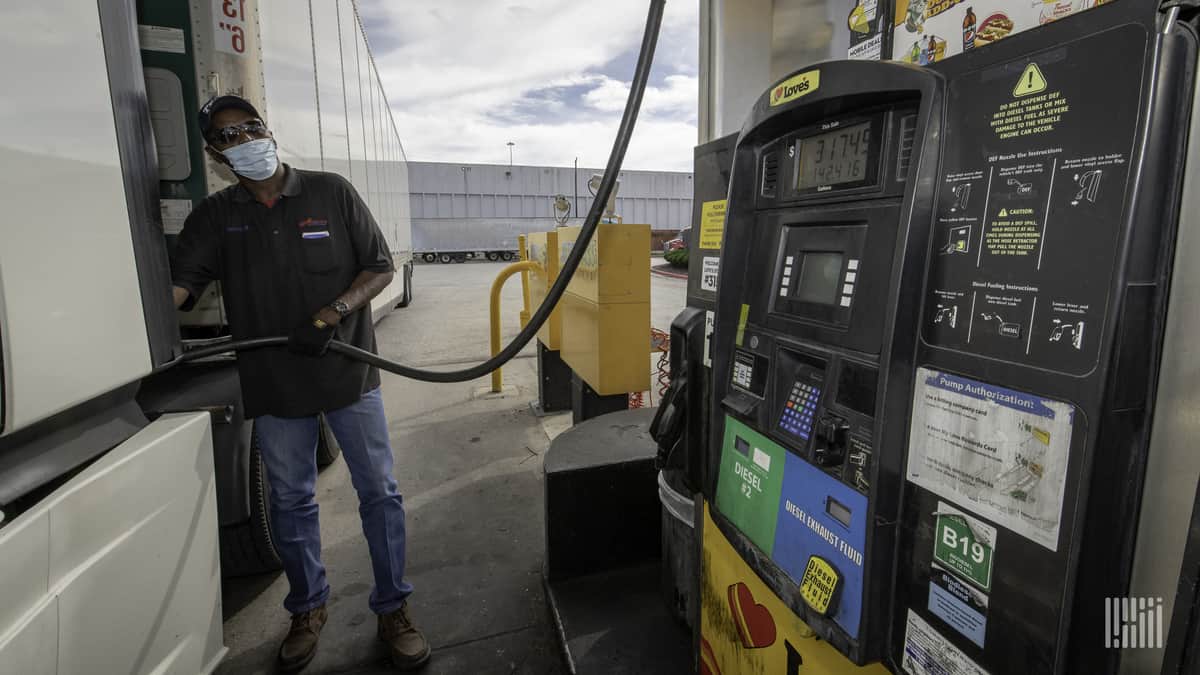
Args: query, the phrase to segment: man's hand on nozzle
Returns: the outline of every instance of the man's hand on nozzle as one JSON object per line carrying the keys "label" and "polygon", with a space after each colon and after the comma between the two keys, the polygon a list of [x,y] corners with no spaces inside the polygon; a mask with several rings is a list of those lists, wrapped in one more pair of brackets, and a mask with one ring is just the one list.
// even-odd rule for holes
{"label": "man's hand on nozzle", "polygon": [[324,356],[335,334],[335,325],[315,316],[293,330],[289,337],[288,348],[292,353],[316,357]]}

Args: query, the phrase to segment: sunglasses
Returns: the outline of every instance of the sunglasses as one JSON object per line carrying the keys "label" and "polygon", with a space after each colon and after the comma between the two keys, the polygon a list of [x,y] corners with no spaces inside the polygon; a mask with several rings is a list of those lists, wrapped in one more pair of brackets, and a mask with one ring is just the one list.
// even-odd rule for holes
{"label": "sunglasses", "polygon": [[209,143],[216,145],[228,146],[235,144],[243,134],[253,138],[259,138],[266,137],[269,133],[265,124],[260,120],[255,119],[242,124],[232,125],[215,130],[209,135]]}

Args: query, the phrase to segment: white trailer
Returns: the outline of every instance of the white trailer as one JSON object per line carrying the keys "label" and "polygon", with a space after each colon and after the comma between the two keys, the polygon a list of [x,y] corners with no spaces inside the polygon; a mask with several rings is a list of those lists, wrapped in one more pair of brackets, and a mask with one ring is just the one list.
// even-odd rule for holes
{"label": "white trailer", "polygon": [[[511,260],[517,257],[519,249],[519,236],[532,231],[529,219],[516,220],[492,218],[473,218],[469,219],[448,219],[419,221],[412,227],[416,253],[426,262],[461,262],[478,257],[485,257],[488,261]],[[548,218],[541,229],[552,229],[555,225],[553,220]]]}
{"label": "white trailer", "polygon": [[224,655],[220,585],[223,573],[259,571],[276,565],[261,466],[243,418],[236,372],[227,359],[155,372],[181,353],[187,340],[226,333],[219,296],[214,290],[196,312],[179,316],[171,302],[168,248],[192,205],[231,179],[205,157],[193,121],[199,103],[216,93],[239,93],[258,104],[280,139],[282,159],[295,166],[345,174],[363,195],[386,233],[401,275],[374,306],[377,316],[410,299],[411,257],[405,158],[352,0],[153,0],[47,0],[0,5],[0,79],[8,92],[0,113],[0,198],[9,214],[0,227],[0,609],[0,673],[208,673]]}

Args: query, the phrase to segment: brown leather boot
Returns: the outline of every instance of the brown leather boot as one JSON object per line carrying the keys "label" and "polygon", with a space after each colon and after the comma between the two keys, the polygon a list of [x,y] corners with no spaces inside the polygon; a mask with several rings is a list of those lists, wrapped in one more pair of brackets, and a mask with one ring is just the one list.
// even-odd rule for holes
{"label": "brown leather boot", "polygon": [[431,657],[431,649],[426,639],[420,631],[414,627],[407,613],[407,605],[389,614],[379,615],[378,626],[378,637],[388,645],[393,664],[400,670],[416,670],[425,665]]}
{"label": "brown leather boot", "polygon": [[315,655],[320,632],[327,620],[327,611],[324,605],[309,611],[293,615],[289,632],[281,644],[278,655],[278,665],[280,672],[293,673],[302,669],[310,663]]}

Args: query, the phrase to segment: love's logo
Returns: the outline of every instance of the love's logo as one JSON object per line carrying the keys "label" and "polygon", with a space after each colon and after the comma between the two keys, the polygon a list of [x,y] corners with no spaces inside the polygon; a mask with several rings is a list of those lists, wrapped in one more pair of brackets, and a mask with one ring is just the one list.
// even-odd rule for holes
{"label": "love's logo", "polygon": [[777,629],[770,611],[763,605],[756,602],[750,589],[746,584],[739,582],[728,587],[727,596],[742,644],[748,649],[758,649],[768,647],[775,643],[777,636]]}

